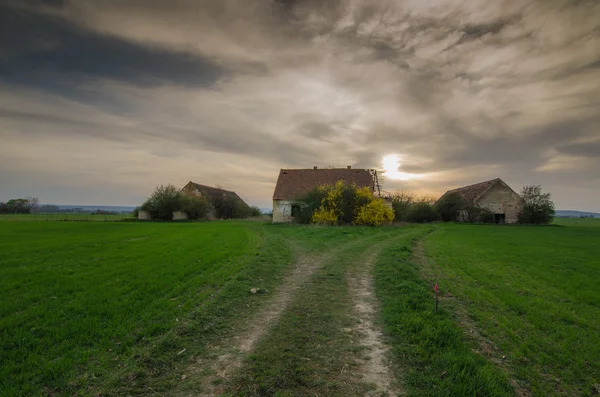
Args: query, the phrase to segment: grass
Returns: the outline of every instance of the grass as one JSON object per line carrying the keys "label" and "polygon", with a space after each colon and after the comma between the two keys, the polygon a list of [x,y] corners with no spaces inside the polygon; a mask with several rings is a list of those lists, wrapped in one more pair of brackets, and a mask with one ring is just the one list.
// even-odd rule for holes
{"label": "grass", "polygon": [[282,228],[282,233],[301,246],[304,253],[317,253],[329,249],[329,255],[322,262],[322,266],[302,288],[298,299],[294,300],[268,335],[246,361],[242,370],[229,387],[229,395],[246,396],[364,396],[372,387],[361,381],[361,377],[356,375],[357,360],[362,352],[355,342],[355,335],[347,331],[357,324],[353,309],[353,304],[346,280],[347,272],[354,267],[362,264],[365,252],[371,252],[375,246],[388,243],[393,235],[402,234],[404,230],[387,228],[379,229],[356,227],[324,228],[310,228],[293,226]]}
{"label": "grass", "polygon": [[[0,222],[0,396],[92,396],[171,395],[174,391],[191,392],[203,386],[188,371],[190,363],[210,353],[209,345],[238,335],[236,325],[249,320],[269,295],[249,294],[250,287],[277,290],[295,257],[312,258],[322,264],[299,289],[289,305],[233,378],[224,380],[228,395],[264,396],[365,395],[373,388],[358,376],[364,353],[351,329],[357,324],[347,275],[364,264],[366,255],[381,251],[373,271],[375,291],[381,307],[381,325],[392,347],[393,368],[409,396],[514,396],[516,387],[535,396],[558,395],[592,395],[600,379],[600,295],[596,287],[600,281],[600,224],[597,220],[559,219],[556,226],[541,227],[452,224],[377,228],[273,225],[247,221],[184,223],[122,222]],[[440,310],[435,313],[432,284],[440,285]],[[421,240],[429,261],[423,261],[414,245]],[[491,349],[484,355],[481,342]],[[191,375],[181,383],[183,374]]]}
{"label": "grass", "polygon": [[63,212],[59,213],[43,213],[21,214],[0,214],[0,221],[100,221],[102,222],[113,221],[134,220],[133,213],[109,214],[105,215],[101,214],[81,213],[74,213]]}
{"label": "grass", "polygon": [[414,259],[412,249],[415,242],[425,236],[426,230],[417,229],[397,239],[394,245],[384,251],[375,267],[375,285],[378,298],[381,302],[382,318],[386,333],[390,338],[395,358],[402,368],[399,373],[409,396],[505,396],[514,394],[507,378],[498,368],[477,353],[473,352],[461,329],[454,318],[453,312],[443,307],[436,314],[432,285],[422,278],[421,267]]}
{"label": "grass", "polygon": [[[269,235],[252,224],[229,222],[171,224],[139,223],[80,223],[2,222],[0,226],[0,289],[3,293],[0,308],[0,396],[55,395],[117,395],[140,394],[150,388],[157,391],[168,390],[179,375],[177,368],[194,354],[200,354],[206,343],[229,329],[228,320],[244,315],[240,302],[256,305],[247,290],[259,282],[267,288],[273,287],[289,264],[290,256],[287,246],[278,235]],[[185,347],[186,354],[177,355]]]}
{"label": "grass", "polygon": [[576,220],[558,220],[564,227],[503,227],[468,225],[444,225],[426,240],[425,248],[437,273],[436,278],[443,293],[449,292],[464,306],[484,337],[491,341],[501,355],[505,355],[509,374],[534,396],[561,395],[568,396],[577,395],[586,396],[598,393],[595,389],[600,382],[600,264],[600,222],[596,220]]}

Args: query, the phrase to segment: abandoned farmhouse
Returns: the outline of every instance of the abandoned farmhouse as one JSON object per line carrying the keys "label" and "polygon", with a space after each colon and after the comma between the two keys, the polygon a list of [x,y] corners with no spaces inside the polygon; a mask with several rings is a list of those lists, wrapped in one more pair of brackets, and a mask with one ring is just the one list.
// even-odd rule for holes
{"label": "abandoned farmhouse", "polygon": [[281,169],[277,181],[273,197],[273,223],[292,222],[297,213],[300,209],[300,200],[313,189],[319,186],[329,184],[334,184],[340,180],[348,184],[353,184],[360,188],[366,187],[370,188],[373,193],[379,193],[379,184],[376,170],[368,169],[353,169],[349,166],[345,168],[321,169],[317,167],[310,169]]}
{"label": "abandoned farmhouse", "polygon": [[[494,214],[494,223],[517,223],[519,214],[523,205],[523,199],[500,178],[491,180],[447,191],[440,199],[447,195],[454,193],[458,194],[462,199],[465,206],[476,206],[487,209]],[[466,209],[462,209],[459,219],[466,221]]]}

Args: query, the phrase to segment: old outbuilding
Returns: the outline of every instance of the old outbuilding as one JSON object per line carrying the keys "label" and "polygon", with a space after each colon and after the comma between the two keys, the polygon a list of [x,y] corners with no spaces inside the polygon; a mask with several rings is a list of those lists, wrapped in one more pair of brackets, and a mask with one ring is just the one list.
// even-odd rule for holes
{"label": "old outbuilding", "polygon": [[[447,191],[440,199],[445,196],[454,193],[458,194],[462,198],[464,207],[475,206],[489,210],[493,214],[495,223],[516,223],[518,220],[518,216],[523,207],[523,199],[500,178],[491,180]],[[462,209],[460,214],[459,219],[464,221],[466,217],[466,209]]]}
{"label": "old outbuilding", "polygon": [[308,193],[316,187],[329,184],[334,184],[340,181],[349,184],[353,184],[360,188],[367,187],[374,193],[378,193],[379,186],[376,170],[366,169],[353,169],[350,165],[346,168],[332,168],[320,169],[316,166],[311,169],[281,169],[278,178],[273,197],[273,223],[279,223],[292,222],[300,210],[301,206],[301,199]]}
{"label": "old outbuilding", "polygon": [[190,181],[182,188],[182,192],[185,194],[199,195],[207,199],[209,203],[213,206],[213,210],[209,217],[210,218],[238,218],[242,214],[246,214],[250,212],[250,207],[236,192],[200,184]]}

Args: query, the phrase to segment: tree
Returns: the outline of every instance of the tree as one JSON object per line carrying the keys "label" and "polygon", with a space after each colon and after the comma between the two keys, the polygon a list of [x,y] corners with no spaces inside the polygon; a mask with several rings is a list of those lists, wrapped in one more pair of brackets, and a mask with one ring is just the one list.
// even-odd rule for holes
{"label": "tree", "polygon": [[27,200],[23,198],[18,198],[16,199],[11,199],[6,202],[0,205],[0,211],[6,213],[29,213],[30,209],[28,205]]}
{"label": "tree", "polygon": [[149,212],[152,219],[165,220],[173,220],[173,211],[179,211],[181,207],[183,195],[179,189],[173,185],[159,185],[154,191],[150,197],[142,204],[141,209]]}
{"label": "tree", "polygon": [[440,215],[441,220],[444,222],[453,222],[458,220],[459,212],[464,206],[464,201],[460,195],[460,194],[456,193],[450,193],[445,195],[438,200],[435,206]]}
{"label": "tree", "polygon": [[542,193],[541,185],[530,185],[523,187],[520,194],[524,201],[523,207],[519,215],[518,222],[524,224],[547,224],[551,222],[555,214],[555,206],[551,198],[551,193]]}
{"label": "tree", "polygon": [[26,202],[26,205],[28,209],[28,212],[31,213],[34,209],[38,207],[39,203],[39,198],[30,196],[25,198]]}

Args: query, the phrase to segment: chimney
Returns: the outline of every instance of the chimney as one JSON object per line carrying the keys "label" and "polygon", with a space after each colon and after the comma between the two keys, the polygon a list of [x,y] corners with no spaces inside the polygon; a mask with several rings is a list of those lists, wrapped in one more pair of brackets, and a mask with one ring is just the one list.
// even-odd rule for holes
{"label": "chimney", "polygon": [[348,164],[347,169],[351,169],[351,165],[349,165]]}
{"label": "chimney", "polygon": [[317,170],[318,167],[317,166],[313,166],[313,170]]}

